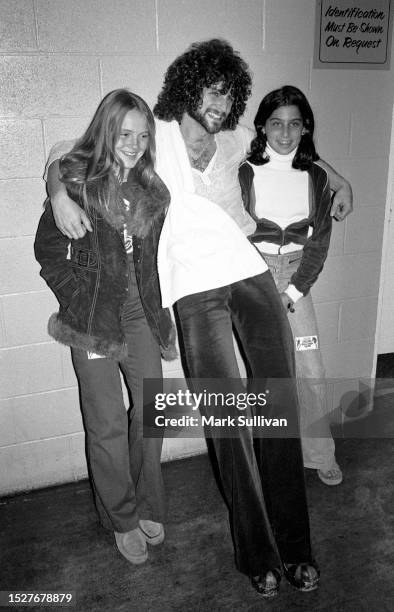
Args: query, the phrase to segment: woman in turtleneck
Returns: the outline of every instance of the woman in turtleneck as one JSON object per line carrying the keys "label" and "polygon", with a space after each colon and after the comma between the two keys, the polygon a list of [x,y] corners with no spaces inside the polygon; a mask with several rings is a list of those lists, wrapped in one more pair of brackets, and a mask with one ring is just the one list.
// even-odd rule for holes
{"label": "woman in turtleneck", "polygon": [[301,411],[301,433],[305,467],[317,470],[319,478],[327,485],[338,485],[342,480],[342,473],[335,459],[335,446],[329,427],[325,376],[315,312],[310,292],[322,269],[328,252],[332,222],[330,215],[330,189],[326,172],[316,162],[318,158],[313,142],[314,122],[313,112],[304,94],[294,86],[285,86],[268,94],[261,102],[255,119],[256,137],[251,145],[251,156],[239,171],[245,206],[257,222],[257,228],[251,239],[268,264],[287,312],[294,337],[298,388]]}

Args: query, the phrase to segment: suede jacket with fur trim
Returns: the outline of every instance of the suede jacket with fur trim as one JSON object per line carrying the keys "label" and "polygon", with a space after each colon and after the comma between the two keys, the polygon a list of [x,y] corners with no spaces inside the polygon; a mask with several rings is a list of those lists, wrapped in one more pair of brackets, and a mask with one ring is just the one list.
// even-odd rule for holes
{"label": "suede jacket with fur trim", "polygon": [[[45,210],[40,220],[35,241],[35,255],[42,268],[40,273],[56,296],[60,305],[59,312],[52,314],[48,323],[48,333],[61,343],[120,360],[128,354],[121,323],[121,314],[128,292],[128,262],[122,234],[124,221],[126,220],[129,234],[133,234],[133,258],[141,300],[148,323],[161,348],[162,355],[166,360],[176,359],[175,332],[169,310],[162,308],[156,261],[158,241],[169,200],[168,190],[158,177],[155,185],[145,189],[130,170],[127,182],[122,185],[122,194],[131,204],[129,217],[120,213],[122,206],[107,210],[100,206],[91,207],[89,214],[93,229],[80,239],[71,241],[59,231],[55,224],[50,201],[46,202]],[[81,205],[71,186],[67,186],[68,194]]]}
{"label": "suede jacket with fur trim", "polygon": [[[314,162],[307,171],[309,176],[309,216],[302,220],[291,224],[284,229],[269,219],[258,218],[255,213],[255,200],[253,184],[254,171],[251,165],[246,162],[239,167],[239,178],[244,206],[257,224],[256,231],[248,238],[254,243],[265,241],[280,245],[285,245],[291,242],[304,245],[300,265],[289,281],[305,296],[318,277],[322,269],[328,253],[332,226],[330,193],[328,178],[326,171]],[[310,225],[314,231],[308,238],[308,232]]]}

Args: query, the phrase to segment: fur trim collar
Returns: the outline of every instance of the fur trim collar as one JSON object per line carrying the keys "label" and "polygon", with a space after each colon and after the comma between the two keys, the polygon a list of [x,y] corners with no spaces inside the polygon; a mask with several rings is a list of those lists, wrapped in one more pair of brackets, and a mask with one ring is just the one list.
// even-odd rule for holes
{"label": "fur trim collar", "polygon": [[122,194],[130,203],[130,212],[127,221],[128,228],[130,232],[140,238],[144,238],[147,234],[151,226],[158,218],[163,217],[170,202],[170,195],[168,189],[156,173],[148,187],[142,186],[136,173],[130,170],[128,179],[122,186]]}
{"label": "fur trim collar", "polygon": [[[122,184],[120,194],[110,202],[110,206],[108,209],[100,205],[96,198],[90,198],[91,205],[98,214],[117,230],[121,230],[126,222],[129,235],[134,235],[140,238],[145,238],[154,222],[162,216],[164,217],[165,213],[170,201],[170,195],[168,189],[156,173],[148,186],[143,186],[136,172],[130,169],[128,178],[126,182]],[[126,199],[130,204],[129,210],[126,210],[122,197]]]}

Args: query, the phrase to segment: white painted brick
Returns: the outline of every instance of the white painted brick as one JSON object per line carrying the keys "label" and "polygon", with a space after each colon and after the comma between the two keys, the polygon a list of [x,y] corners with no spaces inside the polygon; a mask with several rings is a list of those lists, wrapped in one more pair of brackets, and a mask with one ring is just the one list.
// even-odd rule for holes
{"label": "white painted brick", "polygon": [[352,113],[351,154],[351,156],[356,158],[365,157],[369,158],[382,156],[382,151],[388,152],[390,148],[391,120],[391,113],[387,112],[379,117],[377,121],[377,110],[374,104],[361,111]]}
{"label": "white painted brick", "polygon": [[350,298],[376,296],[378,292],[380,265],[380,253],[373,252],[371,253],[361,253],[358,255],[348,255],[328,258],[323,271],[319,277],[319,280],[314,289],[314,295],[317,302],[333,301],[338,301]]}
{"label": "white painted brick", "polygon": [[312,0],[265,0],[266,10],[266,21],[265,25],[266,37],[266,49],[269,53],[282,54],[290,58],[302,56],[308,58],[313,55],[314,28],[315,22],[315,2]]}
{"label": "white painted brick", "polygon": [[[311,90],[316,93],[321,101],[334,99],[343,104],[343,109],[360,112],[373,108],[376,113],[375,124],[377,118],[390,115],[392,103],[392,71],[376,71],[346,70],[318,69],[311,72]],[[332,123],[336,121],[336,116],[330,115]]]}
{"label": "white painted brick", "polygon": [[6,329],[6,340],[5,345],[9,347],[31,344],[39,342],[47,342],[51,340],[50,336],[47,333],[47,322],[51,314],[58,310],[58,303],[53,294],[49,291],[43,291],[24,294],[14,294],[0,298],[3,305],[4,318]]}
{"label": "white painted brick", "polygon": [[348,300],[342,303],[340,309],[340,317],[339,336],[340,342],[362,339],[363,338],[370,338],[374,335],[374,331],[376,326],[377,306],[377,298],[373,297],[371,298],[359,298],[356,300]]}
{"label": "white painted brick", "polygon": [[346,222],[338,222],[333,218],[332,230],[329,249],[328,256],[329,257],[340,255],[344,254],[344,239]]}
{"label": "white painted brick", "polygon": [[269,53],[264,53],[260,55],[251,55],[245,54],[244,58],[248,63],[253,75],[252,96],[248,103],[247,108],[243,122],[253,128],[253,121],[262,98],[271,91],[289,83],[294,85],[306,92],[308,84],[309,74],[309,68],[308,64],[304,59],[293,56],[289,64],[289,58],[282,55],[276,55]]}
{"label": "white painted brick", "polygon": [[[389,101],[392,94],[389,84],[383,76],[383,91],[381,92],[382,82],[378,83],[371,70],[368,74],[368,78],[363,77],[360,71],[338,70],[319,70],[312,71],[311,90],[308,97],[314,112],[316,123],[316,136],[319,152],[323,157],[340,157],[349,155],[351,139],[361,144],[359,151],[363,157],[368,156],[381,155],[381,148],[371,150],[369,144],[369,137],[364,134],[365,128],[368,132],[376,123],[376,117],[380,117],[378,123],[383,125],[388,122],[387,132],[389,132],[391,111]],[[360,129],[355,118],[365,119],[365,125]],[[374,136],[371,140],[379,142],[379,139]],[[375,132],[381,132],[379,127]],[[379,90],[379,97],[375,94]]]}
{"label": "white painted brick", "polygon": [[1,397],[6,398],[10,398],[19,395],[35,393],[63,387],[60,354],[57,343],[48,343],[17,348],[7,349],[2,349],[0,353],[3,357],[2,362],[2,380]]}
{"label": "white painted brick", "polygon": [[0,240],[0,260],[1,290],[3,294],[39,290],[46,288],[45,282],[40,278],[39,273],[40,267],[34,256],[33,247],[34,237],[23,237],[21,238],[5,238]]}
{"label": "white painted brick", "polygon": [[36,231],[39,218],[42,213],[43,205],[46,195],[44,184],[42,179],[13,179],[0,181],[1,198],[0,215],[0,237],[15,237],[27,235],[34,235]]}
{"label": "white painted brick", "polygon": [[33,8],[33,4],[31,0],[0,0],[0,13],[1,17],[0,24],[0,52],[23,52],[37,50],[37,45],[35,29],[35,22]]}
{"label": "white painted brick", "polygon": [[96,54],[101,52],[122,53],[151,53],[155,51],[155,0],[113,0],[109,3],[105,0],[66,0],[37,0],[37,16],[40,48],[45,51],[63,51],[72,52],[81,51]]}
{"label": "white painted brick", "polygon": [[0,447],[11,445],[16,443],[17,439],[16,429],[15,425],[14,414],[11,404],[10,400],[0,400]]}
{"label": "white painted brick", "polygon": [[[198,5],[192,0],[163,0],[158,4],[159,44],[160,54],[169,55],[169,63],[188,48],[192,42],[218,37],[227,40],[243,57],[247,54],[259,54],[262,50],[263,38],[262,5],[260,0],[248,0],[248,10],[240,9],[239,0],[216,0],[209,2],[209,0],[203,0]],[[174,27],[178,29],[174,37]]]}
{"label": "white painted brick", "polygon": [[[11,117],[22,115],[26,117],[41,117],[47,115],[75,115],[93,112],[100,99],[98,68],[97,58],[63,55],[39,56],[12,56],[0,58],[0,83],[3,87],[0,109],[0,114]],[[64,29],[64,24],[60,24]]]}
{"label": "white painted brick", "polygon": [[29,484],[26,468],[25,454],[23,448],[19,445],[12,445],[6,447],[0,448],[0,496],[7,495],[22,491],[26,491],[31,488],[40,486],[38,479],[33,485]]}
{"label": "white painted brick", "polygon": [[72,470],[72,479],[76,481],[87,478],[88,477],[88,473],[85,450],[85,434],[81,432],[69,436],[69,441],[71,458],[70,459]]}
{"label": "white painted brick", "polygon": [[22,120],[14,121],[0,120],[0,179],[32,177],[38,177],[42,176],[44,165],[44,154],[42,136],[42,128],[40,120]]}
{"label": "white painted brick", "polygon": [[159,45],[160,53],[174,55],[173,59],[187,49],[192,42],[225,36],[223,29],[226,15],[226,0],[201,0],[197,3],[192,0],[161,0],[158,4],[158,21]]}
{"label": "white painted brick", "polygon": [[43,123],[44,131],[44,137],[46,152],[49,153],[51,147],[58,142],[62,140],[70,140],[75,139],[81,136],[87,128],[95,110],[93,107],[91,116],[87,115],[82,117],[58,118],[51,118],[45,119]]}
{"label": "white painted brick", "polygon": [[[334,159],[330,161],[336,170],[350,181],[353,190],[354,208],[368,206],[385,208],[387,183],[388,162],[388,158],[384,158],[345,159]],[[388,151],[384,152],[388,155]]]}
{"label": "white painted brick", "polygon": [[4,315],[2,307],[2,301],[0,298],[0,347],[4,347],[6,343],[6,329],[4,319]]}
{"label": "white painted brick", "polygon": [[156,102],[158,94],[161,89],[165,71],[176,56],[150,55],[144,56],[137,54],[130,56],[124,56],[118,57],[106,56],[101,59],[103,91],[108,92],[115,89],[124,87],[140,95],[152,109]]}
{"label": "white painted brick", "polygon": [[263,49],[263,13],[261,0],[248,0],[247,10],[240,6],[239,0],[227,0],[225,6],[225,17],[223,25],[223,32],[221,36],[228,40],[235,49],[239,51],[242,57],[247,53],[260,53]]}
{"label": "white painted brick", "polygon": [[71,481],[73,476],[69,441],[67,435],[63,437],[37,441],[17,446],[22,452],[25,465],[25,471],[29,489],[34,488],[38,485],[40,488]]}
{"label": "white painted brick", "polygon": [[313,110],[315,119],[315,141],[317,150],[320,156],[324,159],[331,160],[334,156],[341,157],[347,157],[349,154],[350,125],[351,119],[350,110],[333,96],[330,99],[322,98],[320,92],[308,96],[308,92],[304,92],[307,96]]}
{"label": "white painted brick", "polygon": [[13,411],[17,443],[25,442],[60,436],[73,433],[79,433],[83,431],[83,427],[79,404],[78,389],[74,388],[33,394],[4,400],[5,404]]}
{"label": "white painted brick", "polygon": [[384,205],[380,207],[376,206],[372,207],[357,207],[352,215],[349,216],[346,220],[345,245],[345,253],[354,253],[372,251],[378,251],[382,248],[384,225],[385,209]]}

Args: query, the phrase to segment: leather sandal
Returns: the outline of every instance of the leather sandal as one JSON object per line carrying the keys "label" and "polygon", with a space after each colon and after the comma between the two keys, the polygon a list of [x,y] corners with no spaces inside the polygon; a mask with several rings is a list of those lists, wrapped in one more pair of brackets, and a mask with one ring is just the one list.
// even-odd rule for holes
{"label": "leather sandal", "polygon": [[281,571],[277,568],[272,569],[274,570],[270,570],[257,576],[252,576],[250,577],[252,585],[257,591],[261,595],[266,598],[271,598],[278,595],[281,578]]}
{"label": "leather sandal", "polygon": [[341,470],[337,464],[325,471],[318,469],[317,472],[319,479],[325,484],[329,486],[333,486],[341,484],[343,479],[343,475]]}
{"label": "leather sandal", "polygon": [[316,563],[314,562],[309,562],[297,564],[287,564],[283,563],[284,574],[289,583],[298,590],[302,592],[308,592],[316,589],[317,588],[320,576],[320,571]]}

